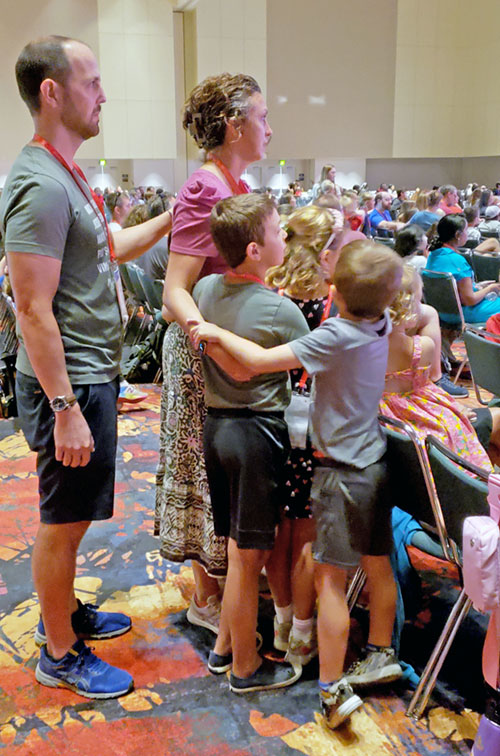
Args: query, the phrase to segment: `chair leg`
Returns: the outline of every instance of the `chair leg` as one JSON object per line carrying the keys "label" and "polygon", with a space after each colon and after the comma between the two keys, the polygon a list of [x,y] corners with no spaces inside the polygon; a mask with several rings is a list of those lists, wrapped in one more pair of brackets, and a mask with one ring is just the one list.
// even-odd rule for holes
{"label": "chair leg", "polygon": [[472,603],[462,588],[460,595],[452,609],[441,634],[423,672],[416,690],[406,711],[406,716],[417,720],[422,716],[442,666],[457,632],[461,624],[468,612]]}
{"label": "chair leg", "polygon": [[358,567],[349,585],[346,597],[349,613],[351,612],[355,605],[367,578],[364,570],[360,567]]}
{"label": "chair leg", "polygon": [[466,356],[462,361],[456,374],[454,378],[453,383],[456,384],[464,368],[467,364],[468,360]]}

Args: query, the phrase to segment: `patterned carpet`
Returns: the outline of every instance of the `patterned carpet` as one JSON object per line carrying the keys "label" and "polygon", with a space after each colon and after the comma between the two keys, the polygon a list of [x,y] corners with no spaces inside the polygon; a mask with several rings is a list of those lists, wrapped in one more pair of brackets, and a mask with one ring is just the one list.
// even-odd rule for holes
{"label": "patterned carpet", "polygon": [[[171,564],[160,558],[157,541],[152,535],[155,474],[159,426],[159,387],[147,387],[149,397],[140,407],[120,416],[115,516],[111,521],[94,524],[84,539],[78,561],[76,584],[79,596],[111,610],[124,610],[133,617],[133,631],[117,639],[98,643],[98,653],[108,661],[126,668],[135,676],[135,692],[119,700],[90,701],[62,689],[40,687],[32,676],[38,655],[32,636],[39,616],[30,573],[30,555],[38,520],[34,456],[29,453],[14,421],[0,421],[0,465],[2,526],[0,536],[0,750],[11,756],[70,754],[89,756],[157,755],[208,756],[259,756],[303,754],[310,756],[388,756],[441,756],[468,754],[477,728],[482,698],[479,660],[486,619],[473,612],[458,635],[448,659],[430,709],[418,724],[403,714],[412,692],[401,682],[380,692],[368,690],[363,708],[354,714],[350,724],[331,734],[322,727],[317,714],[317,664],[312,663],[299,683],[286,690],[239,697],[229,693],[225,676],[214,678],[205,667],[214,636],[187,623],[185,613],[193,588],[191,567]],[[458,585],[431,572],[429,562],[415,551],[413,558],[422,569],[423,598],[417,618],[404,628],[401,657],[420,669],[434,642]],[[264,595],[261,600],[264,650],[270,651],[272,640],[270,602]],[[363,642],[364,611],[358,611],[352,624],[352,653]]]}

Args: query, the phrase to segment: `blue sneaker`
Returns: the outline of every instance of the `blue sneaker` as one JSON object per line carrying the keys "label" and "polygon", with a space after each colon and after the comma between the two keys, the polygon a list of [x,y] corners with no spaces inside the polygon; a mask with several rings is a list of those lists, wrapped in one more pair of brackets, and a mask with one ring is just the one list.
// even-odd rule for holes
{"label": "blue sneaker", "polygon": [[40,653],[40,658],[36,668],[35,675],[38,682],[49,687],[60,687],[67,688],[87,698],[102,699],[119,697],[131,691],[133,687],[133,679],[130,674],[123,670],[112,666],[95,656],[82,640],[78,640],[61,660],[55,660],[48,654],[46,645],[42,646]]}
{"label": "blue sneaker", "polygon": [[[96,605],[90,604],[84,604],[77,598],[78,608],[72,615],[71,619],[73,629],[78,638],[90,640],[98,640],[111,638],[119,636],[127,632],[131,629],[131,621],[129,617],[122,613],[117,613],[98,611]],[[35,643],[39,646],[43,645],[47,640],[41,616],[35,634]]]}

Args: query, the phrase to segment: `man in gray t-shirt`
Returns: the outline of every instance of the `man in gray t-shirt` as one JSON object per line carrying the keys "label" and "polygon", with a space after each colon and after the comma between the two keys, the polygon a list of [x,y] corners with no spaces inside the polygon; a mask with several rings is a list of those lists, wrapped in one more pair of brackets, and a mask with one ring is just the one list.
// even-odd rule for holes
{"label": "man in gray t-shirt", "polygon": [[[32,450],[36,451],[40,498],[40,523],[32,558],[33,577],[42,612],[34,639],[42,646],[35,678],[49,687],[66,687],[87,697],[116,697],[127,693],[134,684],[130,675],[96,658],[82,640],[114,637],[130,630],[131,620],[123,614],[100,612],[76,599],[73,586],[78,546],[91,521],[112,516],[117,435],[116,430],[117,381],[122,338],[122,321],[126,316],[118,271],[104,214],[80,169],[72,161],[82,142],[98,134],[101,105],[105,102],[97,61],[86,44],[64,37],[51,36],[27,44],[16,62],[17,87],[33,118],[36,134],[14,163],[0,200],[0,228],[4,239],[17,313],[21,343],[17,363],[16,393],[21,425]],[[169,212],[137,228],[119,232],[114,238],[115,256],[122,262],[140,255],[168,231],[172,222]]]}

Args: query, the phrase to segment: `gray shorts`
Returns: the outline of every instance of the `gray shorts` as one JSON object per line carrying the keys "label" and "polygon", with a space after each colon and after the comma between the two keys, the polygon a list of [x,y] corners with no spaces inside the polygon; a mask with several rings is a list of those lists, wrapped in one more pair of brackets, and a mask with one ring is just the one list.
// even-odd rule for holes
{"label": "gray shorts", "polygon": [[316,562],[330,564],[343,568],[355,567],[359,564],[361,556],[381,556],[390,554],[393,545],[391,519],[392,501],[388,484],[387,468],[384,458],[361,470],[348,465],[333,462],[333,460],[321,460],[314,473],[311,495],[311,504],[316,523],[316,539],[313,545],[313,556]]}

